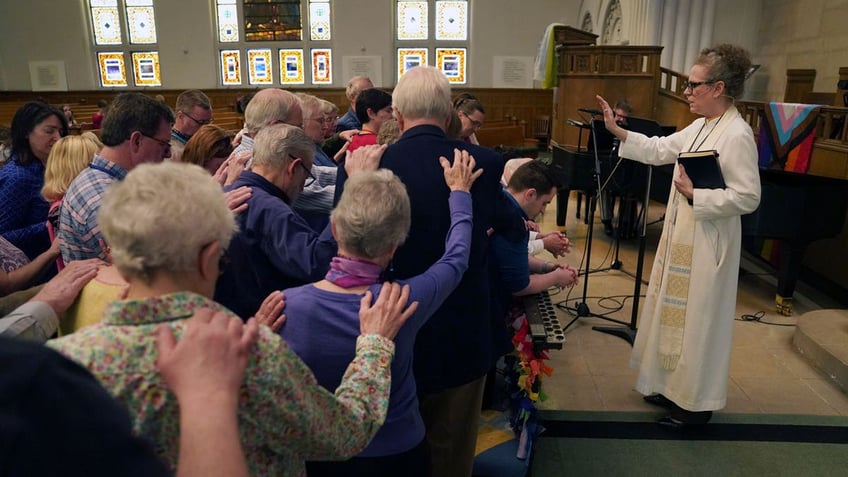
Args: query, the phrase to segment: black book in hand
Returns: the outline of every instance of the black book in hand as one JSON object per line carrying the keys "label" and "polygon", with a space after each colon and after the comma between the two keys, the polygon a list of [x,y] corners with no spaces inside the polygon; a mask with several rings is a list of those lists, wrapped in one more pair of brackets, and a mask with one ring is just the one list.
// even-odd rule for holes
{"label": "black book in hand", "polygon": [[709,150],[705,151],[683,152],[678,155],[678,161],[685,169],[685,171],[692,181],[695,188],[710,189],[724,189],[726,187],[718,160],[718,152],[714,150]]}
{"label": "black book in hand", "polygon": [[[709,189],[724,189],[726,187],[718,160],[718,152],[714,150],[705,151],[683,152],[678,155],[678,163],[684,167],[686,173],[692,181],[694,188]],[[688,203],[692,204],[691,198]]]}

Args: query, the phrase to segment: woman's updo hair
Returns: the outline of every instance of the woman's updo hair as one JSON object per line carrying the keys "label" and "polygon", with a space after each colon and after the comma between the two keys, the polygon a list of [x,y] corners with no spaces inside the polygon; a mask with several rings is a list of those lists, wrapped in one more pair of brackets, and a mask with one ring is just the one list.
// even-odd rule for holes
{"label": "woman's updo hair", "polygon": [[723,81],[725,85],[725,94],[730,97],[736,99],[744,93],[744,83],[747,78],[752,63],[748,51],[740,47],[730,44],[722,44],[702,49],[695,63],[704,66],[710,71],[711,81]]}

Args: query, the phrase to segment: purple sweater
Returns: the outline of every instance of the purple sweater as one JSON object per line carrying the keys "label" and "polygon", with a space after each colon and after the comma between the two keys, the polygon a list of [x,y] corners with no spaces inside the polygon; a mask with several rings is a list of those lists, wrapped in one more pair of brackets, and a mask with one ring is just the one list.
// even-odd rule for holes
{"label": "purple sweater", "polygon": [[[470,193],[454,191],[450,193],[451,226],[446,241],[445,255],[422,274],[400,282],[410,284],[410,302],[419,301],[419,307],[404,325],[395,338],[396,352],[391,368],[392,376],[390,402],[386,421],[370,444],[359,456],[370,457],[393,455],[409,450],[421,442],[426,431],[419,412],[415,381],[412,371],[413,348],[417,332],[456,287],[467,267],[472,221],[472,202]],[[311,368],[320,384],[331,391],[335,390],[355,353],[355,342],[360,333],[359,310],[361,295],[337,293],[319,289],[312,284],[285,290],[287,321],[279,333],[301,359]],[[381,284],[371,286],[372,293],[377,297]]]}

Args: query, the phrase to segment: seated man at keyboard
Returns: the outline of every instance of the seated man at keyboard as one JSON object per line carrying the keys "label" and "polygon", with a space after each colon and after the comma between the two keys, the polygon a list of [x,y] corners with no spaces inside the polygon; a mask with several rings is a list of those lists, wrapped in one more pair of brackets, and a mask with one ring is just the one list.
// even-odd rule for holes
{"label": "seated man at keyboard", "polygon": [[504,192],[505,198],[505,207],[500,213],[498,224],[491,238],[491,246],[497,277],[496,282],[498,287],[494,307],[495,316],[505,316],[507,307],[512,296],[521,296],[539,293],[551,287],[571,287],[577,283],[577,270],[566,264],[551,263],[540,260],[528,254],[527,244],[529,233],[526,222],[544,211],[557,192],[556,182],[547,165],[538,161],[531,161],[519,167],[511,176]]}

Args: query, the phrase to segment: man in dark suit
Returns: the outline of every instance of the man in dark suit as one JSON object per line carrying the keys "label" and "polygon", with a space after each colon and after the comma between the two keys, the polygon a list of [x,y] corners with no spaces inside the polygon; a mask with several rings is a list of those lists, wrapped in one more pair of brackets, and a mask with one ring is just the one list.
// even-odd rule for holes
{"label": "man in dark suit", "polygon": [[[445,184],[438,157],[453,158],[453,149],[468,150],[484,172],[471,189],[474,211],[471,250],[468,269],[458,287],[418,333],[414,353],[414,371],[432,459],[431,476],[470,476],[474,457],[479,414],[486,374],[498,358],[510,350],[503,320],[494,320],[490,310],[490,278],[487,230],[491,227],[498,202],[502,199],[499,182],[503,169],[503,161],[500,155],[489,149],[446,138],[445,129],[451,113],[450,84],[437,68],[421,66],[409,70],[399,81],[393,92],[393,104],[402,135],[396,144],[389,146],[382,158],[381,167],[391,169],[405,183],[411,202],[411,227],[407,241],[395,254],[392,266],[395,278],[406,278],[422,273],[442,256],[450,221],[448,202],[449,190]],[[343,183],[343,168],[339,168],[340,176],[337,182],[337,194],[341,193],[339,184]]]}

